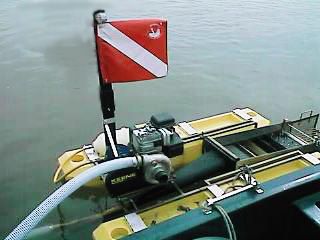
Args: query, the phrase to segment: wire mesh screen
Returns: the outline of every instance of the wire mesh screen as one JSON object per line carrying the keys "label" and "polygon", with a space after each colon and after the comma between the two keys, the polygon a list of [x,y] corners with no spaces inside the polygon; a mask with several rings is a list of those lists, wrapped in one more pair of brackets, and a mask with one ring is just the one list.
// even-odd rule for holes
{"label": "wire mesh screen", "polygon": [[298,119],[300,120],[293,121],[287,124],[286,131],[304,141],[307,143],[311,143],[315,140],[314,138],[319,136],[319,130],[316,129],[317,124],[319,116],[319,114],[315,115],[311,115],[308,117]]}
{"label": "wire mesh screen", "polygon": [[315,114],[317,115],[314,115],[294,121],[291,122],[290,125],[302,131],[307,131],[311,129],[315,129],[316,128],[319,116],[319,114]]}

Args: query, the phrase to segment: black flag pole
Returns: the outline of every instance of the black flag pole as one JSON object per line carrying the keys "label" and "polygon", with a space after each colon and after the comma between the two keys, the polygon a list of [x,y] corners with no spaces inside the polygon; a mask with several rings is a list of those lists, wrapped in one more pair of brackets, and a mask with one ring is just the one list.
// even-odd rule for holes
{"label": "black flag pole", "polygon": [[107,151],[111,148],[112,157],[106,153],[106,159],[108,155],[111,159],[119,156],[116,145],[117,145],[116,136],[115,110],[114,94],[113,89],[111,83],[105,83],[102,76],[100,66],[100,62],[98,54],[97,33],[99,25],[107,21],[106,14],[104,10],[96,10],[93,14],[93,23],[95,39],[95,43],[97,60],[98,72],[99,76],[100,94],[100,100],[101,108],[103,116],[103,124],[105,137],[106,151]]}

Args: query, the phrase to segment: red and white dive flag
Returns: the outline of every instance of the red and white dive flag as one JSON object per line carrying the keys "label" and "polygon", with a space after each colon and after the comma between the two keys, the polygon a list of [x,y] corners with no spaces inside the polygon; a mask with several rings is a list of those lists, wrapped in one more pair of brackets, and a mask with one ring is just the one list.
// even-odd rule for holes
{"label": "red and white dive flag", "polygon": [[115,21],[97,24],[96,35],[98,62],[102,77],[105,83],[109,83],[126,82],[133,81],[148,80],[163,77],[167,75],[168,68],[167,45],[167,21],[159,19],[142,19],[138,20],[127,20]]}

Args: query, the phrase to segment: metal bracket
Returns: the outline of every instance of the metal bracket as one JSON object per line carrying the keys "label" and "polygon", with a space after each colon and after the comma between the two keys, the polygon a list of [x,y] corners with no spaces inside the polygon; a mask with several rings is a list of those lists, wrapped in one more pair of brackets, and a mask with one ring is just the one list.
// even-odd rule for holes
{"label": "metal bracket", "polygon": [[134,233],[138,232],[147,228],[147,227],[141,218],[137,213],[131,213],[124,216],[126,220],[130,226]]}
{"label": "metal bracket", "polygon": [[303,158],[309,162],[314,165],[316,165],[320,164],[320,160],[316,157],[311,154],[307,153],[307,154],[302,155]]}
{"label": "metal bracket", "polygon": [[244,109],[236,109],[232,111],[234,112],[232,113],[234,113],[240,117],[246,120],[251,120],[252,118],[252,116],[251,116],[244,111],[242,110]]}
{"label": "metal bracket", "polygon": [[241,170],[240,174],[239,172],[239,177],[246,182],[247,185],[251,185],[253,186],[256,193],[260,194],[264,192],[264,191],[260,186],[259,182],[252,176],[252,170],[249,166],[245,165],[240,168]]}
{"label": "metal bracket", "polygon": [[104,125],[107,124],[115,123],[115,117],[110,117],[112,118],[103,119],[103,123]]}
{"label": "metal bracket", "polygon": [[253,177],[252,176],[250,177],[251,181],[250,184],[255,188],[253,189],[257,192],[256,193],[260,194],[264,193],[264,191],[260,186],[259,182]]}
{"label": "metal bracket", "polygon": [[221,196],[225,193],[223,189],[221,189],[218,185],[215,184],[208,186],[207,190],[208,189],[215,197],[219,197]]}
{"label": "metal bracket", "polygon": [[226,193],[219,197],[207,199],[206,201],[206,205],[209,206],[210,206],[215,203],[222,200],[237,194],[245,191],[254,187],[254,186],[250,184],[251,185],[248,185],[234,191],[227,193]]}
{"label": "metal bracket", "polygon": [[241,170],[235,177],[235,179],[239,178],[244,181],[247,185],[244,186],[238,189],[231,192],[225,193],[220,187],[215,184],[208,186],[207,189],[216,197],[205,200],[207,201],[204,203],[203,210],[204,214],[210,214],[211,212],[210,208],[208,207],[210,206],[217,202],[237,194],[245,191],[252,188],[254,189],[256,193],[260,194],[264,193],[264,191],[260,186],[258,181],[252,176],[252,172],[251,168],[245,165],[240,168]]}
{"label": "metal bracket", "polygon": [[86,155],[89,161],[94,162],[98,160],[100,160],[100,159],[97,153],[92,145],[84,145],[83,148]]}
{"label": "metal bracket", "polygon": [[190,124],[186,122],[183,122],[178,124],[187,134],[192,135],[199,133],[190,125]]}

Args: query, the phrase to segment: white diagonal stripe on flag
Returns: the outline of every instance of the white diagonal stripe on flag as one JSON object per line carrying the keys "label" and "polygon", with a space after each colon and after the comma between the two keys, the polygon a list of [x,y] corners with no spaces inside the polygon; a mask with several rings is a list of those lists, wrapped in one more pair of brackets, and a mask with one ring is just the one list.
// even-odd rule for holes
{"label": "white diagonal stripe on flag", "polygon": [[98,26],[98,36],[115,48],[140,65],[151,73],[157,77],[164,77],[167,73],[167,64],[162,61],[154,55],[137,43],[130,38],[114,27],[110,23],[106,23]]}

